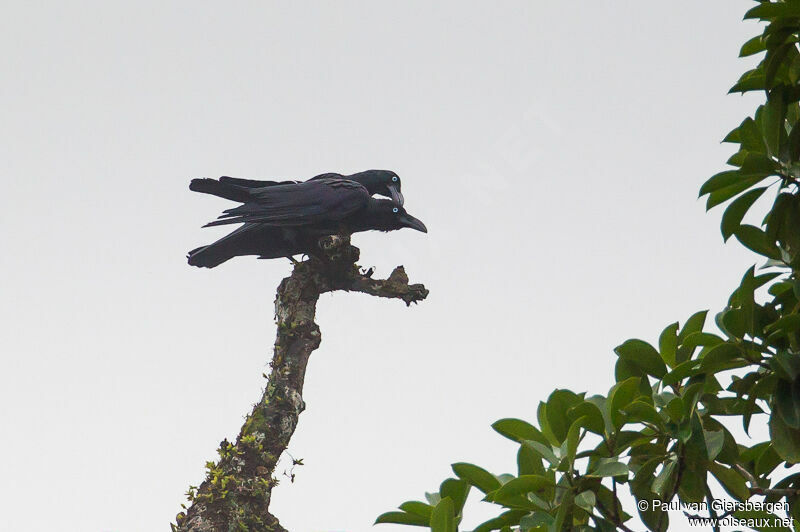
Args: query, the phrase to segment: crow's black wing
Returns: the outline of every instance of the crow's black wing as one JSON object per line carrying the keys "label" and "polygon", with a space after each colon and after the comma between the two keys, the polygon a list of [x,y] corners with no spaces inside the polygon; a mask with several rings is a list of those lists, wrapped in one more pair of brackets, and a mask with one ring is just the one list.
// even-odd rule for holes
{"label": "crow's black wing", "polygon": [[[302,184],[302,181],[289,180],[285,181],[274,181],[247,179],[226,176],[222,176],[218,179],[202,178],[191,179],[190,190],[208,194],[243,203],[254,201],[258,202],[264,197],[272,193],[275,187]],[[313,177],[308,181],[330,178],[346,179],[341,174],[329,173]]]}
{"label": "crow's black wing", "polygon": [[251,201],[238,207],[226,210],[219,220],[207,224],[207,226],[254,222],[271,225],[298,226],[338,221],[364,207],[370,199],[369,193],[363,185],[346,179],[321,178],[295,184],[270,186],[264,194],[254,195]]}
{"label": "crow's black wing", "polygon": [[245,188],[256,188],[269,187],[279,185],[295,184],[300,183],[300,181],[294,180],[276,181],[270,180],[260,180],[240,178],[228,176],[221,176],[218,181],[220,182]]}
{"label": "crow's black wing", "polygon": [[[218,182],[234,185],[240,187],[253,189],[283,185],[298,184],[303,181],[295,180],[276,181],[270,180],[260,180],[239,178],[228,176],[221,176]],[[332,173],[325,173],[316,176],[309,179],[309,181],[327,178],[343,178],[342,174]]]}

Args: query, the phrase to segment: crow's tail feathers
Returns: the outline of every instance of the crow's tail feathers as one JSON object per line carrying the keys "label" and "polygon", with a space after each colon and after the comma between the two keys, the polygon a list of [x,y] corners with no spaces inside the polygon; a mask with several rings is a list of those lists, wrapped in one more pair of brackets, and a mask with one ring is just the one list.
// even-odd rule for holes
{"label": "crow's tail feathers", "polygon": [[203,246],[190,251],[187,256],[189,265],[205,268],[213,268],[234,257],[220,246],[216,246],[212,245]]}
{"label": "crow's tail feathers", "polygon": [[190,251],[187,255],[188,263],[193,266],[209,268],[215,267],[236,256],[252,254],[255,252],[249,248],[251,248],[259,243],[252,238],[252,230],[257,226],[254,224],[245,224],[232,232],[209,245],[199,247]]}
{"label": "crow's tail feathers", "polygon": [[250,200],[251,195],[247,187],[243,187],[234,183],[220,181],[208,178],[197,178],[191,180],[189,190],[213,195],[234,201],[244,203]]}

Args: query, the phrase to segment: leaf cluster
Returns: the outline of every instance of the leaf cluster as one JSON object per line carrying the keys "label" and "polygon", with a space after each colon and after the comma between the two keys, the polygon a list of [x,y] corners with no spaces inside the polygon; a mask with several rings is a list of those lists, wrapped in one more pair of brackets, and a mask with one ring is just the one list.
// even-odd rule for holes
{"label": "leaf cluster", "polygon": [[[427,527],[436,532],[457,532],[469,492],[474,489],[499,510],[498,515],[475,528],[474,532],[509,531],[626,530],[634,513],[649,530],[660,532],[669,529],[669,514],[653,505],[652,501],[710,502],[722,491],[739,502],[762,496],[766,502],[785,500],[796,529],[800,520],[800,472],[785,471],[800,462],[800,126],[800,0],[761,1],[744,16],[764,22],[763,33],[744,43],[740,56],[764,55],[758,66],[741,76],[730,92],[764,92],[765,101],[723,140],[738,146],[726,169],[710,178],[700,188],[708,209],[725,204],[720,228],[725,241],[733,237],[764,260],[762,267],[750,267],[711,325],[705,310],[664,327],[655,346],[641,339],[629,339],[616,348],[615,385],[603,396],[558,389],[538,405],[535,422],[501,418],[492,429],[517,444],[517,471],[513,474],[494,474],[477,465],[461,462],[452,465],[454,477],[444,481],[437,492],[426,494],[426,501],[409,501],[376,521]],[[728,428],[738,422],[748,434],[753,416],[768,416],[770,439],[762,442],[738,441]],[[744,222],[760,198],[768,202],[767,214],[756,225]],[[626,510],[617,494],[623,489],[645,504]],[[734,517],[776,517],[766,513],[732,511]],[[722,517],[709,510],[709,517]]]}

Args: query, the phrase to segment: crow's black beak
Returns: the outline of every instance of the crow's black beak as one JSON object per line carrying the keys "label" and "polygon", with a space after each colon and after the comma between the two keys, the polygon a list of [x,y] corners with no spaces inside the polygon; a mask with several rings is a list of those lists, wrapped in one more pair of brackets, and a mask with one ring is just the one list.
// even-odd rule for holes
{"label": "crow's black beak", "polygon": [[427,229],[424,223],[420,220],[406,213],[405,212],[399,219],[403,227],[411,228],[422,232],[427,234]]}
{"label": "crow's black beak", "polygon": [[402,194],[399,190],[394,184],[389,184],[391,185],[387,185],[392,201],[399,206],[403,206],[404,198]]}

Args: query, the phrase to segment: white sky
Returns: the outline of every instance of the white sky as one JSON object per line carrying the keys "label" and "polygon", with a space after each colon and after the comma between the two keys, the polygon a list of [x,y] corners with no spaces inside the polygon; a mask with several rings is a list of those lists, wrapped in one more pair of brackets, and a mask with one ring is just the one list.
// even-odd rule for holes
{"label": "white sky", "polygon": [[[422,219],[431,231],[357,235],[364,263],[385,277],[397,263],[432,291],[429,300],[409,310],[399,302],[341,293],[321,298],[317,315],[324,341],[310,361],[305,390],[307,406],[289,450],[307,464],[274,491],[273,511],[290,531],[368,531],[377,515],[437,487],[455,461],[475,462],[497,473],[514,470],[515,446],[488,428],[501,416],[534,419],[536,406],[555,386],[604,393],[613,382],[614,346],[633,336],[653,341],[664,326],[703,308],[719,309],[755,258],[736,244],[721,244],[718,210],[707,215],[696,197],[701,182],[721,168],[731,149],[718,141],[755,107],[756,98],[724,95],[749,62],[736,59],[739,45],[758,31],[755,24],[740,22],[748,1],[415,2],[55,2],[6,0],[0,25],[0,176],[0,293],[0,418],[4,479],[0,486],[0,531],[129,532],[167,529],[189,484],[199,484],[220,440],[234,437],[262,388],[275,332],[272,320],[274,288],[289,271],[288,261],[235,260],[211,271],[190,268],[184,253],[225,233],[199,227],[217,215],[227,202],[188,192],[191,177],[306,178],[321,172],[389,168],[401,174],[408,212]],[[467,528],[492,514],[479,507],[467,514]]]}

